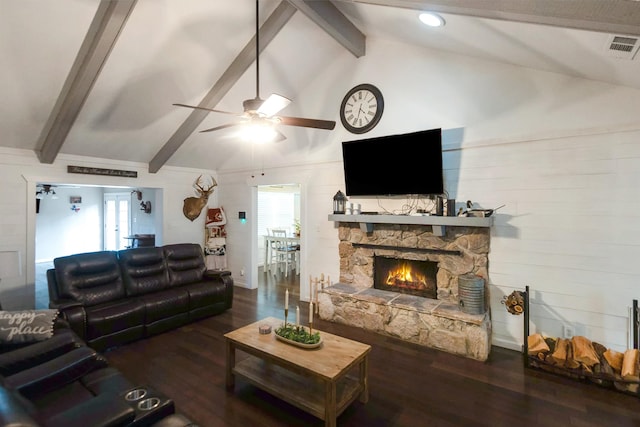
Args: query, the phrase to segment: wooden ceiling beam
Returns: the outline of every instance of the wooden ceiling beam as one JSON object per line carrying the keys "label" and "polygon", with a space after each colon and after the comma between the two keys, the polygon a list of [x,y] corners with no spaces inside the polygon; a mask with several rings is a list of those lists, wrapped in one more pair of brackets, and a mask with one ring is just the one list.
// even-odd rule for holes
{"label": "wooden ceiling beam", "polygon": [[628,0],[487,0],[480,1],[460,0],[341,0],[347,2],[376,5],[452,14],[543,25],[615,34],[640,36],[640,2]]}
{"label": "wooden ceiling beam", "polygon": [[[207,108],[214,108],[246,71],[256,59],[255,34],[197,106]],[[209,113],[205,111],[194,109],[149,163],[149,173],[157,173],[161,168],[182,145],[186,140],[197,128]],[[260,53],[272,41],[297,10],[286,1],[282,1],[259,29],[260,43],[259,49]]]}
{"label": "wooden ceiling beam", "polygon": [[366,36],[336,7],[332,1],[302,0],[286,0],[291,4],[308,17],[355,56],[360,57],[365,55],[366,47]]}
{"label": "wooden ceiling beam", "polygon": [[46,163],[50,164],[54,162],[97,79],[129,17],[138,0],[124,0],[118,1],[102,0],[98,8],[53,109],[40,135],[35,151],[41,163]]}

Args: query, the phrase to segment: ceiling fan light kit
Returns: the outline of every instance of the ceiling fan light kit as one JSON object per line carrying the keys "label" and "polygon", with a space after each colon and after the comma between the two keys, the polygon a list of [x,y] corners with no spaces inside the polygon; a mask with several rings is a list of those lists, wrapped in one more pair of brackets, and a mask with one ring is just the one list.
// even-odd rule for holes
{"label": "ceiling fan light kit", "polygon": [[205,107],[200,105],[195,106],[177,103],[172,105],[234,115],[243,119],[242,121],[218,126],[200,131],[205,132],[215,131],[235,126],[252,127],[241,134],[246,137],[251,138],[255,142],[280,141],[287,138],[273,126],[282,125],[331,130],[335,128],[335,121],[283,116],[275,116],[292,101],[282,95],[272,94],[265,100],[260,97],[259,72],[259,2],[256,0],[256,94],[255,98],[243,100],[243,113],[234,113]]}
{"label": "ceiling fan light kit", "polygon": [[258,144],[266,143],[275,141],[281,134],[271,125],[264,123],[254,122],[256,123],[250,123],[243,127],[240,131],[243,138]]}
{"label": "ceiling fan light kit", "polygon": [[283,96],[274,93],[265,101],[261,104],[257,110],[258,114],[268,117],[272,116],[281,110],[288,106],[291,100]]}

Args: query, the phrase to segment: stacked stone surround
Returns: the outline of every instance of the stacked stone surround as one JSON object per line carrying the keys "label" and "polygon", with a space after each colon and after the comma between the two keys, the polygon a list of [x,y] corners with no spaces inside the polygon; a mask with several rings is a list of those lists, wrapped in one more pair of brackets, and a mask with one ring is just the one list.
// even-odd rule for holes
{"label": "stacked stone surround", "polygon": [[[472,274],[485,278],[485,297],[488,302],[488,255],[490,243],[489,227],[471,227],[447,226],[444,236],[435,236],[430,226],[418,225],[375,224],[372,232],[364,232],[357,223],[340,223],[339,234],[340,277],[339,282],[321,291],[318,297],[320,317],[325,320],[356,326],[414,343],[483,361],[487,359],[490,351],[491,335],[490,313],[470,314],[461,311],[458,306],[458,276]],[[437,276],[438,300],[386,291],[373,288],[373,255],[438,262]]]}

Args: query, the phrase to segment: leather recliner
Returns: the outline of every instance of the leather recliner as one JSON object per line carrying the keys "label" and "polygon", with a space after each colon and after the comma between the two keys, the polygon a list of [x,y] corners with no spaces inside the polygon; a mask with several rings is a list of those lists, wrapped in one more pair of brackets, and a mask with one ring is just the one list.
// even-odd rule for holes
{"label": "leather recliner", "polygon": [[205,266],[203,252],[199,244],[175,244],[162,247],[148,247],[122,250],[118,252],[106,251],[78,254],[54,259],[54,268],[47,271],[50,300],[49,306],[59,310],[75,332],[90,346],[99,351],[171,329],[197,319],[220,313],[232,307],[233,293],[233,281],[229,271],[208,271]]}
{"label": "leather recliner", "polygon": [[[3,373],[0,377],[0,426],[90,427],[127,426],[177,427],[196,426],[182,414],[176,414],[173,401],[148,387],[134,386],[116,369],[108,366],[106,359],[94,350],[84,345],[72,331],[67,334],[60,333],[46,340],[28,344],[0,355],[0,365]],[[140,404],[145,398],[154,400],[154,406],[141,408]],[[131,398],[133,389],[137,393]],[[144,395],[138,392],[144,390]]]}

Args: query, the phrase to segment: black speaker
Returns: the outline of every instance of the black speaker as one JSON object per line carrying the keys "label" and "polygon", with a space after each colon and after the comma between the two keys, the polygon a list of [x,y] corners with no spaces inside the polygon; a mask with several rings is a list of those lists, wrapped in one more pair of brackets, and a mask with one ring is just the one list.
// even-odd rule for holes
{"label": "black speaker", "polygon": [[438,216],[442,216],[444,207],[443,204],[443,200],[442,196],[437,196],[436,201],[436,211],[435,215]]}
{"label": "black speaker", "polygon": [[456,216],[455,205],[455,199],[447,199],[446,208],[446,216]]}

